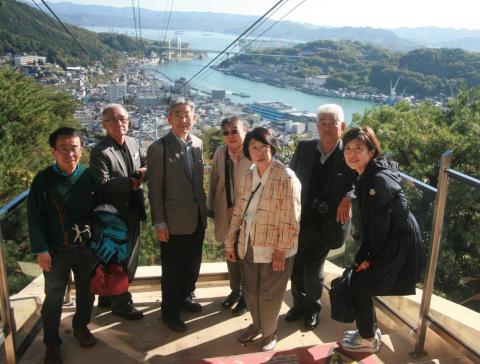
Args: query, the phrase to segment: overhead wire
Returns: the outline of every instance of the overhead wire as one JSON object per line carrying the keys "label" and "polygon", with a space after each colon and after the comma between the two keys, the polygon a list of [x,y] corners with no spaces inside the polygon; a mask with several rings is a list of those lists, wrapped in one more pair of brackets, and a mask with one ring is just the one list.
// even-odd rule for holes
{"label": "overhead wire", "polygon": [[252,44],[255,42],[267,32],[270,30],[287,16],[295,10],[302,4],[307,0],[303,0],[299,3],[289,11],[280,18],[277,20],[269,27],[260,34],[254,39],[245,46],[244,45],[244,49],[246,49]]}
{"label": "overhead wire", "polygon": [[[261,27],[265,22],[269,20],[271,16],[272,16],[284,6],[289,0],[282,0],[282,3],[266,17],[259,22],[259,23],[243,36],[244,40],[248,37]],[[196,85],[204,80],[211,75],[214,71],[213,69],[209,68],[209,70],[205,71],[204,75],[195,81],[192,85]],[[222,62],[226,59],[228,58],[231,53],[232,52],[228,52],[225,57],[222,58],[224,59],[219,59],[217,63],[218,64]],[[240,50],[240,46],[237,42],[232,48],[234,48],[238,46]]]}
{"label": "overhead wire", "polygon": [[[255,42],[267,32],[270,30],[281,21],[295,10],[302,4],[307,0],[303,0],[300,2],[272,24],[244,47],[246,49]],[[262,57],[296,58],[307,58],[307,56],[300,56],[276,54],[252,53],[239,52],[234,54],[235,55],[264,56]],[[194,83],[195,85],[204,80],[215,71],[211,69],[202,76],[199,81]],[[275,10],[279,10],[281,6],[280,7]],[[267,19],[261,23],[263,24]],[[228,55],[232,54],[230,51]],[[272,16],[276,11],[271,14]],[[286,4],[285,2],[282,6]],[[250,34],[254,33],[252,31]]]}
{"label": "overhead wire", "polygon": [[131,0],[132,6],[133,15],[134,25],[135,33],[135,37],[137,44],[137,48],[139,43],[138,37],[137,26],[136,14],[135,7],[135,0]]}
{"label": "overhead wire", "polygon": [[175,0],[171,0],[171,4],[170,9],[168,15],[167,21],[165,27],[164,33],[163,44],[165,45],[167,35],[170,22],[172,11]]}
{"label": "overhead wire", "polygon": [[258,19],[249,27],[233,41],[223,50],[199,71],[184,84],[182,88],[183,89],[197,77],[214,62],[224,53],[229,49],[251,29],[263,19],[280,5],[284,0],[280,0],[275,4],[264,14]]}
{"label": "overhead wire", "polygon": [[140,4],[140,0],[137,0],[137,6],[138,16],[139,34],[139,38],[142,45],[143,45],[142,34],[141,14]]}
{"label": "overhead wire", "polygon": [[56,14],[50,7],[46,2],[45,0],[41,0],[41,1],[44,5],[55,18],[61,25],[63,28],[72,38],[83,51],[84,52],[95,62],[99,64],[101,64],[101,62],[89,52],[87,50],[81,43],[72,33],[60,19]]}

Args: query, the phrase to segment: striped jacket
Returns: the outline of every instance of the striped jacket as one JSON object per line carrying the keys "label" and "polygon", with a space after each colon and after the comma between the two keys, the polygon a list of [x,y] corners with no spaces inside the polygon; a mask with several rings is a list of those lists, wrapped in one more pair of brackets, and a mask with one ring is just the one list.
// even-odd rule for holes
{"label": "striped jacket", "polygon": [[[294,172],[277,160],[273,160],[268,180],[262,191],[251,230],[254,263],[271,263],[274,250],[280,250],[285,252],[285,257],[293,256],[297,250],[301,204],[300,200],[301,194],[301,185]],[[235,205],[234,212],[225,243],[225,249],[232,251],[234,247],[235,232],[240,228],[242,218],[252,191],[252,170],[249,170],[239,186],[239,195]],[[240,258],[244,257],[247,248],[245,234],[242,228],[240,232],[238,250]]]}

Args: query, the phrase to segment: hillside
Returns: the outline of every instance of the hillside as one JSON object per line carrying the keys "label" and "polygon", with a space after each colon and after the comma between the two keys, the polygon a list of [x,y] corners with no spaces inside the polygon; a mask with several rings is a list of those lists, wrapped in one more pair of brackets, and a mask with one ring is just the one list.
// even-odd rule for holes
{"label": "hillside", "polygon": [[[25,4],[11,0],[0,0],[0,54],[9,53],[17,54],[26,53],[36,53],[42,56],[46,56],[49,62],[56,62],[63,67],[68,66],[93,64],[92,60],[65,31],[58,22],[41,11]],[[131,52],[136,51],[136,44],[134,39],[125,35],[109,34],[99,34],[66,24],[70,30],[93,57],[107,66],[114,66],[120,55],[117,51],[124,51]]]}
{"label": "hillside", "polygon": [[[382,29],[345,27],[333,28],[320,27],[309,24],[287,21],[281,21],[265,35],[269,37],[300,41],[311,41],[321,39],[346,39],[365,42],[397,50],[411,50],[419,45],[411,41],[402,39],[391,31]],[[70,3],[52,3],[51,6],[59,16],[71,23],[81,27],[98,26],[134,28],[132,9],[128,7],[112,7],[96,5],[82,5]],[[173,11],[170,19],[169,28],[175,30],[191,30],[237,34],[242,32],[259,17],[251,16],[219,13],[201,12],[187,12]],[[163,29],[169,12],[142,9],[141,14],[142,28],[147,29]],[[267,28],[274,22],[270,20],[264,23],[262,30]]]}
{"label": "hillside", "polygon": [[390,85],[400,77],[398,91],[405,90],[406,94],[421,98],[442,95],[449,95],[465,84],[470,87],[480,85],[480,54],[457,49],[433,49],[423,48],[408,52],[391,52],[386,49],[349,41],[317,41],[299,45],[288,49],[284,48],[272,49],[265,51],[275,54],[281,54],[304,57],[302,58],[281,58],[259,57],[244,55],[240,55],[222,63],[221,67],[228,67],[235,64],[249,64],[264,67],[271,72],[302,78],[315,75],[328,74],[328,78],[325,87],[331,89],[345,89],[361,92],[390,94]]}

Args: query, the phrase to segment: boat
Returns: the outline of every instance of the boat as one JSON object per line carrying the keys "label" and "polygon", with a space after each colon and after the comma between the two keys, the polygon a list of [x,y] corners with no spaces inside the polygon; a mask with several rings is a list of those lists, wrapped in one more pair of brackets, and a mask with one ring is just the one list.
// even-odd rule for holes
{"label": "boat", "polygon": [[232,95],[235,95],[240,97],[247,98],[251,96],[247,94],[242,92],[232,92]]}

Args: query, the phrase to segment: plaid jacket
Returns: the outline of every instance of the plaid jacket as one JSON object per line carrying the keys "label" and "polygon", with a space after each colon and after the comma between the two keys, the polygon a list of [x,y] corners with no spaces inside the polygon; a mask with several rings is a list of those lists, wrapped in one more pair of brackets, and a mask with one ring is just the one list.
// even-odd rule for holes
{"label": "plaid jacket", "polygon": [[[255,263],[270,263],[275,249],[285,251],[285,258],[293,255],[297,252],[301,203],[300,205],[301,185],[294,172],[277,160],[273,160],[269,177],[260,197],[254,221],[251,229],[252,243]],[[249,170],[239,186],[239,196],[236,202],[234,212],[225,243],[226,250],[233,250],[235,232],[241,227],[243,215],[252,191],[252,170]],[[247,245],[245,234],[242,228],[240,232],[238,250],[240,258],[244,257]]]}

